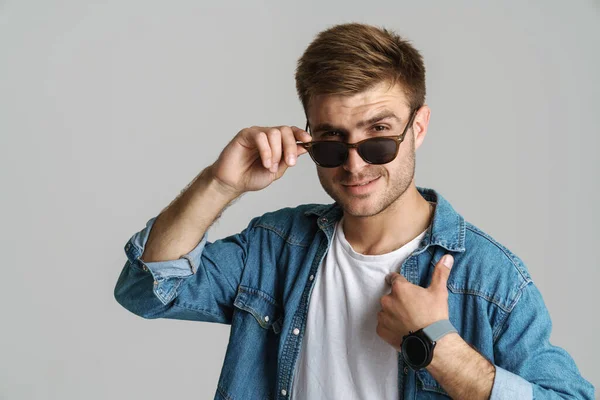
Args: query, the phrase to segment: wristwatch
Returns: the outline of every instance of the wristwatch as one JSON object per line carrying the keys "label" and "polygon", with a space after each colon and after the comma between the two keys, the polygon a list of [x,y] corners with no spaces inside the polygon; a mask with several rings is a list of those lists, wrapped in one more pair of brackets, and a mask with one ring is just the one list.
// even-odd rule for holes
{"label": "wristwatch", "polygon": [[401,353],[406,364],[416,371],[426,367],[430,364],[433,357],[433,352],[437,341],[447,334],[457,331],[448,319],[435,322],[430,325],[415,332],[410,331],[408,335],[404,336],[401,346]]}

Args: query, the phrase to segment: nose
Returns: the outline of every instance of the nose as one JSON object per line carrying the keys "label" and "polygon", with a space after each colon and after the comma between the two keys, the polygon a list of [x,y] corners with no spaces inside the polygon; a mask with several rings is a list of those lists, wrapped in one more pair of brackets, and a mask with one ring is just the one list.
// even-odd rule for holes
{"label": "nose", "polygon": [[343,168],[347,171],[352,173],[357,172],[363,169],[368,163],[364,161],[358,153],[358,148],[350,148],[349,151],[348,157],[344,164],[343,163]]}

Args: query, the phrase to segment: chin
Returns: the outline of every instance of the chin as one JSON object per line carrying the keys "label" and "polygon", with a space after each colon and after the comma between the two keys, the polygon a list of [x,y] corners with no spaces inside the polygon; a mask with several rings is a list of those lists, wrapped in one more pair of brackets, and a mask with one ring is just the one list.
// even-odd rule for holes
{"label": "chin", "polygon": [[344,213],[350,215],[354,217],[368,217],[376,215],[382,212],[386,207],[382,204],[374,199],[370,198],[361,198],[356,197],[352,198],[339,198],[335,199],[340,205],[344,211]]}

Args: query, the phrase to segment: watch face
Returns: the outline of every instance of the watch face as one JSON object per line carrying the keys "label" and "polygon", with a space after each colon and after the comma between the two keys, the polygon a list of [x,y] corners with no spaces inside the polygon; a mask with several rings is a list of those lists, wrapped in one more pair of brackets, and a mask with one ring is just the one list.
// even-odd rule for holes
{"label": "watch face", "polygon": [[408,336],[404,341],[402,348],[404,358],[409,365],[419,366],[425,364],[427,360],[428,355],[428,351],[427,346],[424,341],[420,338],[416,336]]}

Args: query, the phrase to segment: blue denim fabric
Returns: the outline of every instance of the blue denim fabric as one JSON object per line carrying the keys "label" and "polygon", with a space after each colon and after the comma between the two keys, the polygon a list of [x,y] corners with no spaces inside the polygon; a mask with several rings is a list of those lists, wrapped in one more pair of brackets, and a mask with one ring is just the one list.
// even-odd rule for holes
{"label": "blue denim fabric", "polygon": [[[288,399],[304,333],[309,302],[316,272],[330,245],[335,223],[342,217],[342,211],[336,203],[329,205],[309,204],[275,211],[253,218],[243,232],[209,243],[206,234],[193,250],[177,260],[143,263],[140,258],[156,217],[149,220],[143,230],[134,234],[124,247],[127,259],[114,289],[115,299],[126,309],[144,318],[167,318],[231,324],[230,338],[214,399]],[[594,387],[581,376],[573,360],[565,350],[550,344],[551,322],[547,309],[522,260],[488,235],[464,220],[440,194],[432,189],[416,187],[425,199],[436,203],[433,221],[418,248],[406,259],[399,272],[412,283],[427,287],[436,264],[444,254],[450,253],[456,258],[447,285],[449,292],[449,319],[463,338],[497,367],[491,399],[553,399],[563,398],[594,399]],[[399,353],[398,362],[398,399],[443,399],[449,397],[439,383],[425,370],[415,372],[405,366]]]}

